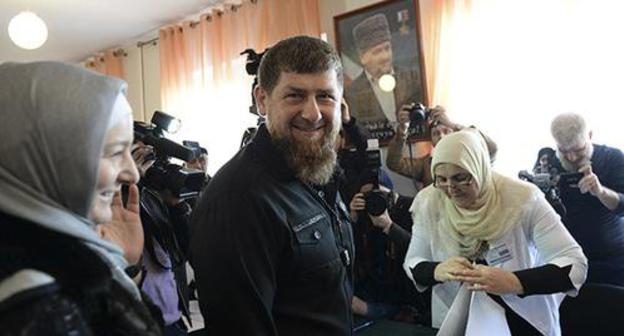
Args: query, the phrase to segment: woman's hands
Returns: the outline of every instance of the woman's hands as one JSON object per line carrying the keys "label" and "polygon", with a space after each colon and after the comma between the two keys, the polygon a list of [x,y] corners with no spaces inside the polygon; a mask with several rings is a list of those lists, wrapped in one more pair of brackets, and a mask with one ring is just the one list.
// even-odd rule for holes
{"label": "woman's hands", "polygon": [[511,272],[504,270],[500,268],[483,265],[476,265],[471,269],[466,269],[458,271],[455,276],[455,280],[464,282],[468,285],[468,289],[474,291],[482,291],[494,294],[502,295],[509,294],[522,294],[524,291],[522,285],[516,275]]}
{"label": "woman's hands", "polygon": [[463,270],[469,270],[473,269],[472,263],[467,259],[463,257],[452,257],[437,265],[434,271],[434,279],[440,282],[455,281],[457,273]]}
{"label": "woman's hands", "polygon": [[483,265],[474,265],[467,259],[463,257],[452,257],[441,263],[434,270],[434,279],[441,282],[454,281],[459,281],[467,284],[469,290],[476,291],[481,291],[498,295],[513,294],[522,294],[524,291],[522,285],[516,275],[500,268]]}
{"label": "woman's hands", "polygon": [[122,202],[121,193],[118,191],[114,197],[112,205],[113,216],[110,222],[96,226],[96,230],[100,236],[102,238],[116,244],[121,247],[124,252],[124,256],[130,265],[136,264],[140,259],[143,250],[144,242],[144,238],[143,229],[140,217],[139,196],[139,191],[137,186],[133,184],[129,186],[129,194],[126,208]]}

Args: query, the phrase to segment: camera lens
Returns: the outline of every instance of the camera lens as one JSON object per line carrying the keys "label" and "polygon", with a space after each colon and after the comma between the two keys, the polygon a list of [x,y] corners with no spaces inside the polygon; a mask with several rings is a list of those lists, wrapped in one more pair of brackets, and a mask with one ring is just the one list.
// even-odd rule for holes
{"label": "camera lens", "polygon": [[370,215],[374,216],[378,216],[384,213],[387,208],[387,202],[386,198],[382,192],[378,190],[374,190],[369,193],[365,196],[366,206],[365,205],[366,210]]}

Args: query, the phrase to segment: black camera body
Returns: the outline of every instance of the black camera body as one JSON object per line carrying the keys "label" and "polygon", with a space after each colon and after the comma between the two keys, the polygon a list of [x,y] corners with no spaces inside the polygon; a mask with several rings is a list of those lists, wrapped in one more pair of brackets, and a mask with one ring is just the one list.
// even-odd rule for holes
{"label": "black camera body", "polygon": [[161,160],[157,159],[155,163],[145,172],[145,186],[158,191],[165,190],[169,190],[175,198],[182,199],[197,197],[204,186],[205,180],[205,176],[203,172],[197,170],[189,169],[173,163],[168,162],[168,160]]}
{"label": "black camera body", "polygon": [[171,157],[187,162],[201,154],[201,150],[197,148],[193,149],[179,144],[164,137],[164,131],[167,126],[162,124],[161,120],[168,119],[163,116],[171,117],[161,112],[156,112],[152,118],[152,124],[134,121],[134,133],[135,141],[140,141],[145,144],[153,147],[155,157],[145,159],[148,160],[155,159],[154,164],[146,171],[144,176],[141,181],[143,185],[154,190],[159,191],[167,190],[171,192],[174,197],[181,199],[196,197],[203,188],[205,177],[203,172],[196,170],[184,168],[181,166],[170,162]]}
{"label": "black camera body", "polygon": [[366,152],[366,162],[361,185],[369,184],[373,184],[373,189],[365,193],[364,192],[365,209],[370,215],[377,216],[381,215],[391,205],[391,196],[389,193],[381,191],[379,187],[379,175],[382,163],[381,160],[381,152],[380,152],[377,139],[369,139]]}
{"label": "black camera body", "polygon": [[431,113],[431,109],[428,108],[421,103],[413,103],[409,111],[410,117],[410,121],[408,129],[408,138],[414,141],[430,141],[431,137],[431,131],[429,123],[429,117]]}
{"label": "black camera body", "polygon": [[383,191],[378,189],[374,189],[364,193],[364,198],[366,203],[365,208],[368,213],[373,216],[378,216],[382,214],[389,208],[392,201],[392,194]]}
{"label": "black camera body", "polygon": [[567,210],[561,198],[561,193],[578,188],[578,183],[583,177],[583,173],[559,173],[558,169],[554,169],[549,173],[545,173],[531,174],[525,170],[520,171],[518,175],[520,179],[534,184],[544,193],[547,200],[555,210],[562,218],[566,216]]}
{"label": "black camera body", "polygon": [[584,174],[579,172],[575,172],[573,173],[563,173],[559,175],[558,184],[559,189],[563,190],[570,189],[579,189],[578,184],[582,178],[583,178]]}

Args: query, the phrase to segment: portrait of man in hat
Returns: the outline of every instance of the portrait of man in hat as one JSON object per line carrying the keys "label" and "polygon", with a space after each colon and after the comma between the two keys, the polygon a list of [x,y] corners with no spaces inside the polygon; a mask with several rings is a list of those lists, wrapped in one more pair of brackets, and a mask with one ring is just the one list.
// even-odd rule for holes
{"label": "portrait of man in hat", "polygon": [[[358,66],[358,72],[346,73],[346,77],[354,79],[345,89],[345,98],[358,122],[373,132],[375,128],[386,127],[392,130],[397,118],[397,112],[403,104],[415,102],[425,102],[424,81],[421,72],[417,32],[414,26],[417,24],[416,15],[410,1],[395,1],[395,2],[372,5],[369,12],[358,11],[354,16],[348,13],[335,18],[340,49],[346,69],[349,61],[344,61],[346,57]],[[377,137],[384,141],[384,135]],[[405,27],[408,22],[412,27]],[[388,87],[388,79],[391,83]],[[388,138],[393,136],[389,133]]]}

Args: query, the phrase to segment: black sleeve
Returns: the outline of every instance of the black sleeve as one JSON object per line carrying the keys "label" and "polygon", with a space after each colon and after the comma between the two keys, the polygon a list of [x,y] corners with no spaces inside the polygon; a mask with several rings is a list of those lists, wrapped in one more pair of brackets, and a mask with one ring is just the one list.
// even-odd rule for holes
{"label": "black sleeve", "polygon": [[388,238],[397,245],[400,254],[406,254],[409,244],[411,238],[411,234],[400,226],[394,223],[392,223],[388,232]]}
{"label": "black sleeve", "polygon": [[613,211],[616,215],[623,216],[624,214],[624,154],[618,149],[612,148],[609,152],[606,164],[609,172],[605,180],[600,181],[603,185],[617,193],[619,197],[619,204]]}
{"label": "black sleeve", "polygon": [[366,150],[367,146],[367,140],[369,137],[363,129],[358,125],[356,120],[354,116],[351,116],[350,121],[347,123],[342,125],[345,133],[345,136],[349,143],[353,144],[357,149],[357,150],[362,152]]}
{"label": "black sleeve", "polygon": [[411,269],[412,274],[415,281],[419,284],[425,286],[432,286],[441,282],[435,280],[434,275],[434,271],[440,262],[421,262]]}
{"label": "black sleeve", "polygon": [[514,272],[522,285],[524,292],[520,297],[539,294],[548,294],[564,292],[574,288],[569,276],[572,265],[570,265],[563,267],[559,267],[553,264],[548,264],[543,266]]}
{"label": "black sleeve", "polygon": [[192,217],[191,224],[192,229],[191,248],[192,259],[200,301],[200,306],[208,333],[216,335],[276,335],[275,324],[272,313],[272,309],[277,286],[277,273],[282,249],[287,243],[287,228],[272,214],[265,211],[263,205],[252,196],[229,193],[223,193],[215,197],[208,197],[201,200]]}
{"label": "black sleeve", "polygon": [[188,258],[189,254],[190,236],[190,226],[191,206],[186,202],[181,202],[174,206],[168,207],[171,222],[174,232],[176,238],[180,248],[186,258]]}

